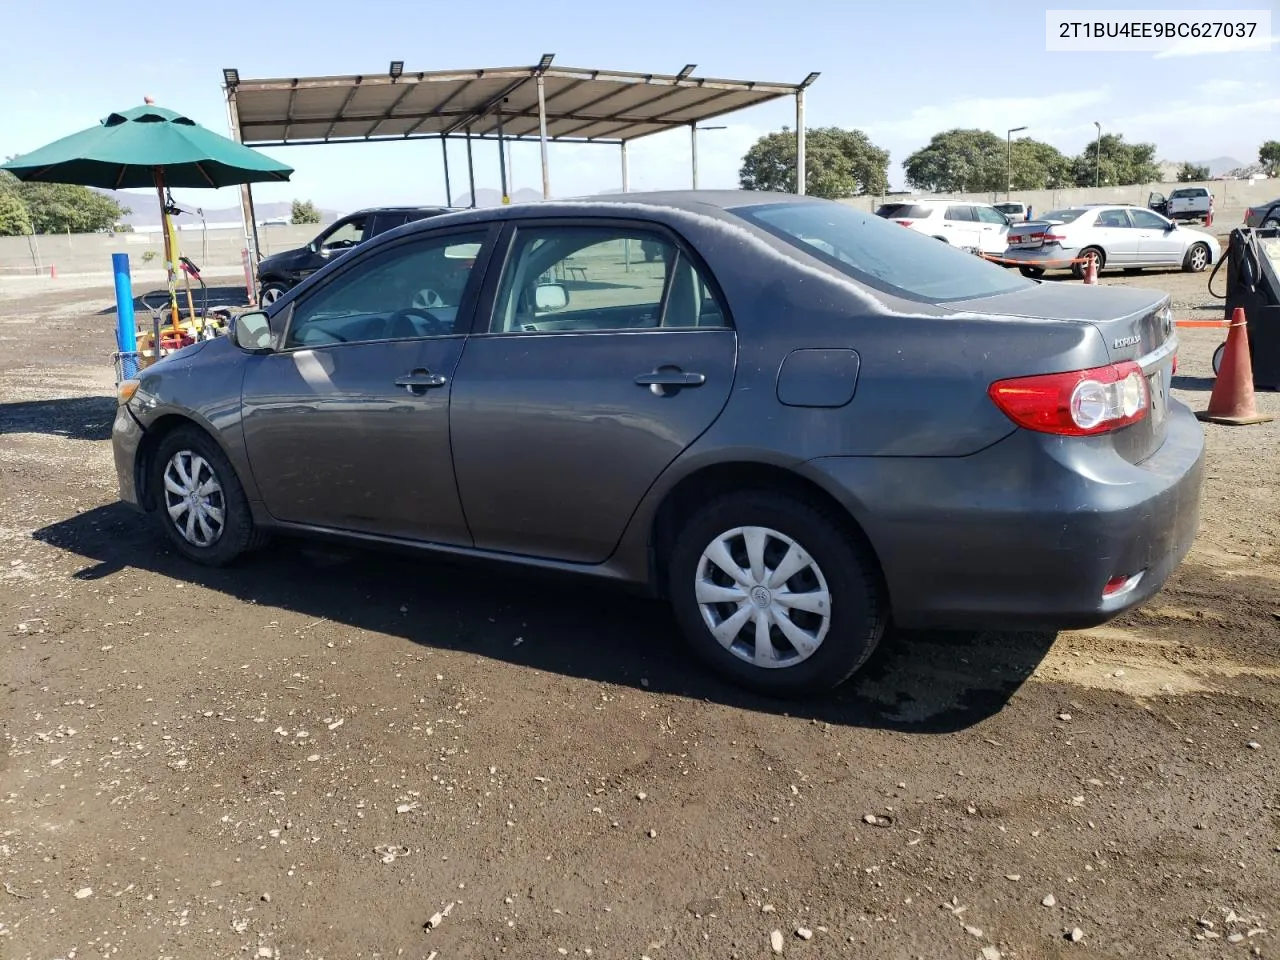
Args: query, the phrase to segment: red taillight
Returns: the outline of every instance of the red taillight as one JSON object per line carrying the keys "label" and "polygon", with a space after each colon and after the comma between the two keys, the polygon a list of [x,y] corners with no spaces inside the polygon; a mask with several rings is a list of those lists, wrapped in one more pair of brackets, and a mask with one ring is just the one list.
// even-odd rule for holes
{"label": "red taillight", "polygon": [[914,221],[909,219],[901,219],[894,221],[897,223],[905,227],[910,227]]}
{"label": "red taillight", "polygon": [[1172,365],[1171,376],[1176,374],[1178,366],[1178,358],[1176,352],[1175,352],[1172,358]]}
{"label": "red taillight", "polygon": [[1044,243],[1061,243],[1067,240],[1067,236],[1063,235],[1055,234],[1051,232],[1047,232],[1043,234],[1042,239]]}
{"label": "red taillight", "polygon": [[1067,436],[1085,436],[1106,433],[1137,422],[1145,416],[1150,406],[1149,387],[1140,367],[1131,360],[1117,364],[1084,370],[1001,380],[992,384],[988,391],[990,397],[1007,416],[1020,426],[1034,431]]}

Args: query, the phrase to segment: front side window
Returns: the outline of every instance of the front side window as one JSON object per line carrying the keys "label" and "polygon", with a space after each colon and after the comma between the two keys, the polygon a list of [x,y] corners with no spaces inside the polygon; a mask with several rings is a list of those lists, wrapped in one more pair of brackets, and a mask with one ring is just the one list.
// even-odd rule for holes
{"label": "front side window", "polygon": [[491,332],[575,332],[672,328],[718,327],[726,324],[724,312],[700,270],[675,244],[662,235],[639,229],[611,227],[533,227],[519,228],[504,271],[489,328]]}
{"label": "front side window", "polygon": [[348,249],[360,243],[364,238],[368,222],[368,217],[362,216],[345,222],[338,226],[322,240],[321,249],[330,252]]}
{"label": "front side window", "polygon": [[961,251],[917,231],[904,229],[888,220],[862,212],[848,205],[826,201],[803,201],[731,208],[729,212],[829,264],[832,268],[868,286],[897,296],[934,303],[988,297],[1032,287],[1034,283],[983,259]]}
{"label": "front side window", "polygon": [[1135,227],[1142,229],[1158,229],[1162,230],[1169,226],[1169,222],[1155,213],[1145,209],[1134,209],[1128,212],[1132,219]]}
{"label": "front side window", "polygon": [[476,257],[484,242],[484,232],[418,240],[397,245],[361,260],[296,304],[285,339],[284,348],[320,346],[329,344],[452,335]]}

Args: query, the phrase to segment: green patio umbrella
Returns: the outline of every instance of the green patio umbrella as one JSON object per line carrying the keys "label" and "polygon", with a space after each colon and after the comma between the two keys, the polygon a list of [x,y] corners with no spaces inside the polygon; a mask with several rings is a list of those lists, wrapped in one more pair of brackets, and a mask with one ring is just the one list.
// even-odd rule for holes
{"label": "green patio umbrella", "polygon": [[260,153],[202,127],[177,112],[156,106],[148,97],[144,105],[111,114],[97,125],[66,137],[0,165],[22,181],[72,184],[116,190],[152,186],[157,189],[161,206],[166,266],[174,328],[178,320],[174,254],[165,191],[172,188],[213,188],[267,181],[287,181],[294,170]]}

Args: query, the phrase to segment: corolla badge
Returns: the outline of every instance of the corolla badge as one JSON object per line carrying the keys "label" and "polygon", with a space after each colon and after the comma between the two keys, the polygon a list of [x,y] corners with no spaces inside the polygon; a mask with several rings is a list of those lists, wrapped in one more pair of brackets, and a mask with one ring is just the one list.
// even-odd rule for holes
{"label": "corolla badge", "polygon": [[1118,349],[1140,343],[1141,339],[1140,335],[1135,335],[1126,337],[1116,338],[1113,342],[1113,348]]}

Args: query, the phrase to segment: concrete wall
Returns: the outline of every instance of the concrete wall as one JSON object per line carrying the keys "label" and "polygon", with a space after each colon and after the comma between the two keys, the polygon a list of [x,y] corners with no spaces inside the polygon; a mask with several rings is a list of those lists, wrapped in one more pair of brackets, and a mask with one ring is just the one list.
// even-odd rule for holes
{"label": "concrete wall", "polygon": [[[132,272],[162,267],[163,244],[160,234],[124,234],[44,235],[36,237],[0,237],[0,276],[48,276],[54,266],[59,276],[110,274],[112,252],[129,252]],[[1280,180],[1216,181],[1205,184],[1160,184],[1140,186],[1065,189],[1056,191],[1013,191],[1012,198],[1032,205],[1035,214],[1071,204],[1094,202],[1124,202],[1145,205],[1151,191],[1167,194],[1180,186],[1207,186],[1215,196],[1215,227],[1226,229],[1241,224],[1246,207],[1280,197]],[[205,231],[188,227],[179,233],[180,249],[204,270],[223,271],[241,267],[242,237],[237,229],[212,229]],[[320,231],[321,225],[275,225],[258,227],[262,256],[305,245]],[[886,197],[856,197],[842,201],[873,212]],[[952,197],[998,203],[1005,194],[948,194]],[[149,262],[141,259],[147,249],[156,254]]]}
{"label": "concrete wall", "polygon": [[[1171,183],[1117,187],[1073,188],[1052,191],[1042,190],[1012,191],[1009,199],[1031,204],[1034,214],[1082,203],[1131,203],[1145,206],[1152,192],[1167,194],[1180,187],[1206,186],[1214,196],[1215,224],[1226,228],[1241,225],[1246,208],[1280,197],[1280,179],[1262,179],[1254,181],[1215,181],[1204,183]],[[1005,201],[1005,192],[989,193],[946,194],[945,197],[992,203]],[[886,199],[897,200],[901,197],[856,197],[842,201],[872,212]],[[932,195],[922,192],[913,196],[926,197]]]}
{"label": "concrete wall", "polygon": [[[90,273],[110,275],[112,253],[129,253],[132,273],[163,266],[163,237],[158,233],[143,233],[47,235],[33,237],[0,237],[0,276],[48,275],[53,266],[60,277]],[[241,252],[245,245],[241,231],[236,229],[184,230],[179,233],[179,253],[187,256],[202,269],[238,268],[242,265]],[[263,256],[305,245],[320,232],[322,225],[272,225],[259,227],[258,234]],[[142,257],[149,249],[156,255],[146,262]]]}

